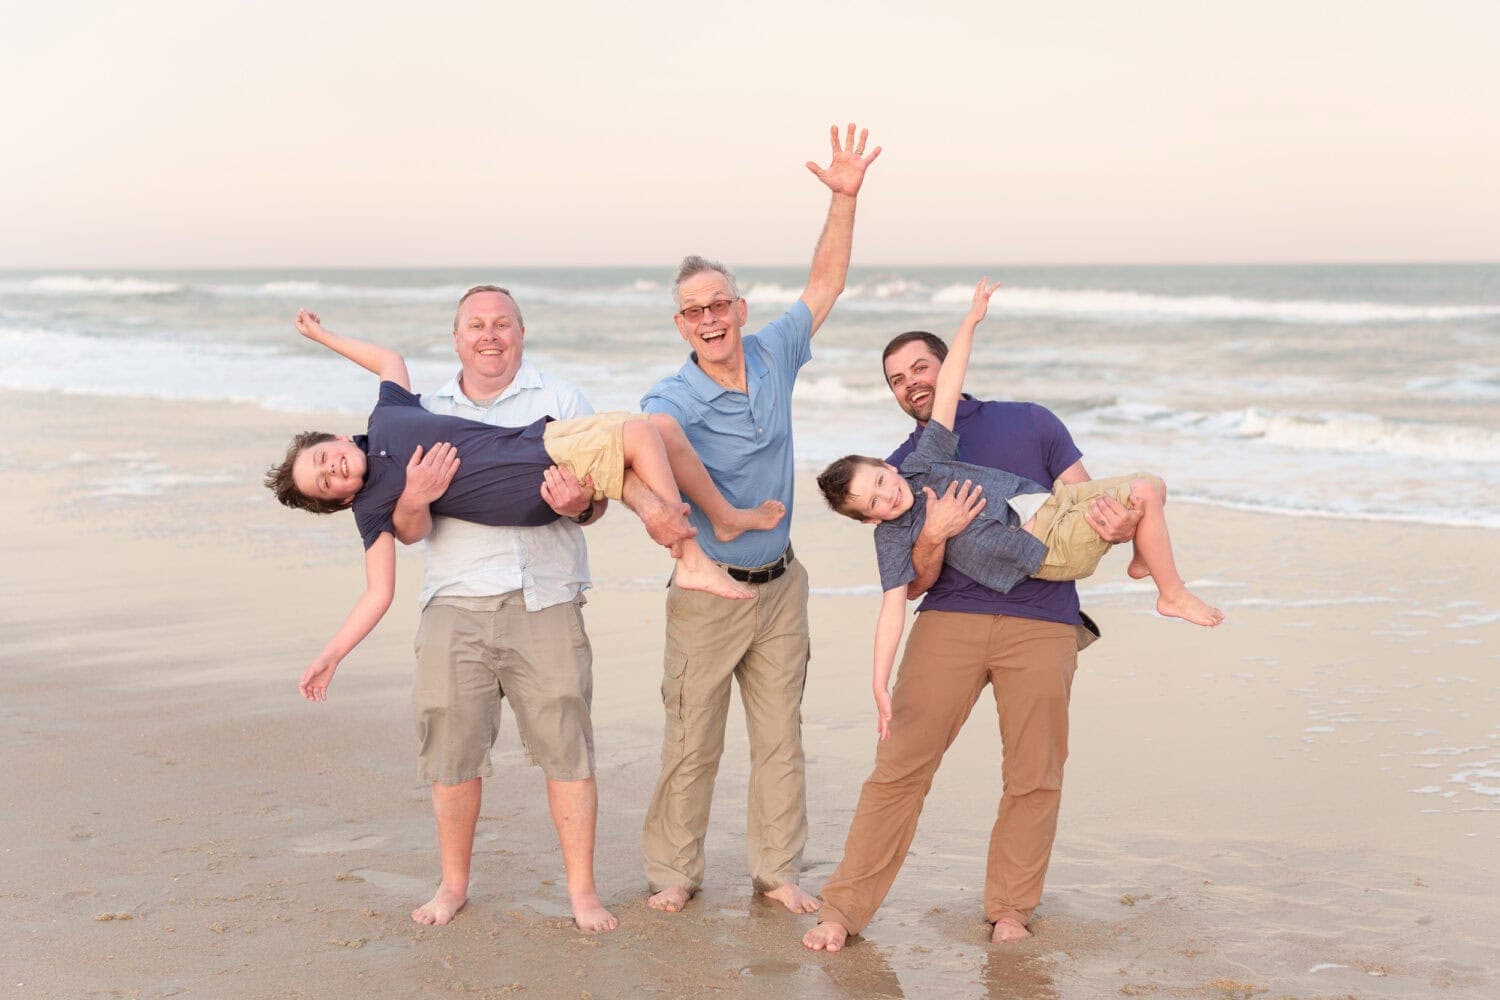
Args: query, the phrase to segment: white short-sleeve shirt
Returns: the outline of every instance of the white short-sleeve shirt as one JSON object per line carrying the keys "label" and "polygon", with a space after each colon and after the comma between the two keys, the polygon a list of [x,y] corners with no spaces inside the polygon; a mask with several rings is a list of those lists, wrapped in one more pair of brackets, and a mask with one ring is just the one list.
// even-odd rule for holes
{"label": "white short-sleeve shirt", "polygon": [[[590,582],[586,543],[581,528],[566,517],[541,527],[492,527],[439,516],[433,518],[433,528],[425,543],[424,582],[418,605],[423,608],[435,597],[485,597],[521,591],[528,611],[537,611],[554,605],[577,601]],[[546,376],[524,360],[511,383],[488,407],[478,407],[463,394],[457,375],[434,393],[421,395],[422,405],[431,412],[472,419],[498,426],[522,426],[547,415],[561,420],[593,414],[594,410],[580,390],[568,382]]]}

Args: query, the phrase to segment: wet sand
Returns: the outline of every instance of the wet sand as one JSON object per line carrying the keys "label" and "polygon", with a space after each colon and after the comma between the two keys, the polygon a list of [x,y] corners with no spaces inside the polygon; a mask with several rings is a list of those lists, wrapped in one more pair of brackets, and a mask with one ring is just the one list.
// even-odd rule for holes
{"label": "wet sand", "polygon": [[[588,530],[597,586],[585,614],[595,650],[595,718],[600,787],[599,884],[622,929],[592,938],[573,931],[539,772],[524,765],[513,726],[505,722],[481,819],[470,905],[448,928],[419,928],[407,916],[436,882],[436,854],[427,789],[416,781],[408,700],[420,552],[402,556],[397,604],[375,635],[341,667],[325,705],[302,702],[295,679],[362,587],[359,548],[348,518],[316,519],[277,508],[257,480],[293,430],[332,422],[234,406],[0,392],[4,521],[0,665],[0,994],[53,997],[458,995],[572,997],[763,995],[817,997],[1488,997],[1500,995],[1500,713],[1495,684],[1500,595],[1491,582],[1500,533],[1437,527],[1265,516],[1179,502],[1168,509],[1187,580],[1230,615],[1216,632],[1158,618],[1116,552],[1083,593],[1107,637],[1083,655],[1074,693],[1072,749],[1058,843],[1032,942],[989,948],[979,906],[985,842],[999,793],[999,740],[986,694],[938,775],[906,869],[866,937],[838,956],[807,954],[797,941],[809,922],[751,897],[744,862],[745,737],[734,711],[716,798],[706,889],[681,916],[646,909],[637,835],[659,756],[663,556],[621,509]],[[813,581],[813,657],[804,708],[812,828],[804,884],[816,890],[834,866],[875,742],[867,656],[877,601],[868,531],[825,513],[804,481],[792,537]]]}

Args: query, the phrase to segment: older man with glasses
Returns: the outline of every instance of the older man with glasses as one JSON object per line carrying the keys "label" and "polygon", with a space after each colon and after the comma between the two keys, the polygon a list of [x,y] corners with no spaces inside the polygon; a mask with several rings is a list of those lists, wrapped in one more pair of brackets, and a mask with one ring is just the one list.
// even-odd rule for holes
{"label": "older man with glasses", "polygon": [[815,251],[808,281],[799,301],[769,325],[742,338],[749,311],[731,272],[716,262],[692,255],[683,261],[675,278],[676,327],[693,352],[678,372],[658,382],[642,400],[642,410],[672,415],[683,428],[721,492],[736,506],[753,506],[773,497],[786,505],[788,514],[774,530],[747,532],[731,542],[718,542],[706,517],[694,505],[690,515],[706,553],[754,591],[753,599],[733,601],[671,586],[668,593],[663,695],[666,713],[662,769],[644,824],[643,839],[651,907],[675,913],[700,889],[704,871],[703,850],[715,777],[722,752],[732,678],[738,681],[745,708],[751,760],[747,831],[750,872],[754,888],[796,913],[813,913],[821,903],[799,887],[801,855],[807,832],[804,756],[801,743],[801,702],[809,650],[806,573],[794,557],[789,539],[793,492],[791,397],[798,371],[811,357],[810,342],[844,289],[850,258],[857,196],[867,168],[881,150],[865,153],[867,133],[850,124],[842,141],[837,126],[831,130],[832,160],[826,168],[806,165],[833,193],[826,222]]}

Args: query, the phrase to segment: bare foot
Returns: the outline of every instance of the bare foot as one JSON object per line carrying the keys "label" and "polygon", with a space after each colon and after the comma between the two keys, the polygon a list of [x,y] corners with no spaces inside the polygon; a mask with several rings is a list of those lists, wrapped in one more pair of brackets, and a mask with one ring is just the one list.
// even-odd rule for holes
{"label": "bare foot", "polygon": [[680,912],[692,895],[685,887],[671,886],[656,893],[648,898],[647,905],[654,909],[671,913]]}
{"label": "bare foot", "polygon": [[589,892],[570,898],[575,924],[580,931],[587,933],[607,932],[616,929],[618,925],[617,918],[602,905],[597,893]]}
{"label": "bare foot", "polygon": [[1127,568],[1127,574],[1134,579],[1142,579],[1149,576],[1150,572],[1146,567],[1145,563],[1137,556],[1133,557]]}
{"label": "bare foot", "polygon": [[715,523],[714,532],[717,539],[725,542],[732,541],[745,531],[752,530],[768,530],[775,527],[785,515],[786,509],[784,504],[772,498],[753,508],[745,509],[734,508],[732,517],[723,524]]}
{"label": "bare foot", "polygon": [[694,546],[684,546],[684,553],[673,576],[673,584],[681,589],[705,591],[729,599],[741,600],[753,597],[753,592],[746,586],[732,579],[722,567],[708,560],[701,550]]}
{"label": "bare foot", "polygon": [[465,890],[452,890],[440,885],[434,897],[427,903],[412,911],[411,918],[420,925],[442,926],[448,924],[466,903],[467,899]]}
{"label": "bare foot", "polygon": [[792,883],[785,883],[763,894],[768,898],[777,901],[792,913],[803,914],[815,913],[823,905],[822,901],[801,889],[799,885]]}
{"label": "bare foot", "polygon": [[1187,590],[1183,588],[1170,594],[1163,592],[1159,597],[1157,604],[1157,612],[1168,617],[1178,617],[1202,626],[1213,627],[1223,622],[1224,616],[1220,610],[1207,604]]}
{"label": "bare foot", "polygon": [[652,539],[658,544],[670,549],[696,535],[696,530],[687,519],[688,506],[683,503],[669,503],[651,493],[651,499],[638,504],[635,511]]}
{"label": "bare foot", "polygon": [[848,930],[842,925],[835,922],[823,922],[806,932],[802,939],[803,946],[811,950],[822,950],[830,952],[837,952],[844,946],[848,937]]}
{"label": "bare foot", "polygon": [[991,938],[991,943],[1002,944],[1024,940],[1032,936],[1030,931],[1016,919],[1006,916],[995,923]]}

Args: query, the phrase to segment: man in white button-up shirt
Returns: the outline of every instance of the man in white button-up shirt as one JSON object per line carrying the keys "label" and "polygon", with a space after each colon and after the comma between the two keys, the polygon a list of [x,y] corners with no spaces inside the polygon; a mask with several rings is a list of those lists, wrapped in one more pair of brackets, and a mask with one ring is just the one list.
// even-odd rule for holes
{"label": "man in white button-up shirt", "polygon": [[[593,863],[597,801],[590,716],[591,652],[579,609],[589,580],[586,546],[579,526],[601,517],[607,501],[591,501],[591,488],[557,467],[548,472],[541,495],[561,518],[544,527],[491,527],[430,515],[426,506],[446,489],[455,469],[452,455],[437,448],[408,467],[408,483],[394,517],[398,538],[427,537],[414,693],[422,779],[431,782],[443,878],[433,899],[411,913],[415,922],[444,925],[465,905],[483,779],[492,775],[489,752],[497,734],[502,699],[508,700],[529,757],[544,769],[549,804],[558,832],[574,918],[581,931],[612,930],[617,920],[601,903],[594,884]],[[525,425],[545,415],[564,420],[594,412],[577,387],[544,375],[523,360],[524,326],[519,309],[506,289],[480,285],[460,299],[453,334],[461,372],[435,393],[422,395],[422,404],[431,411],[506,426]]]}

